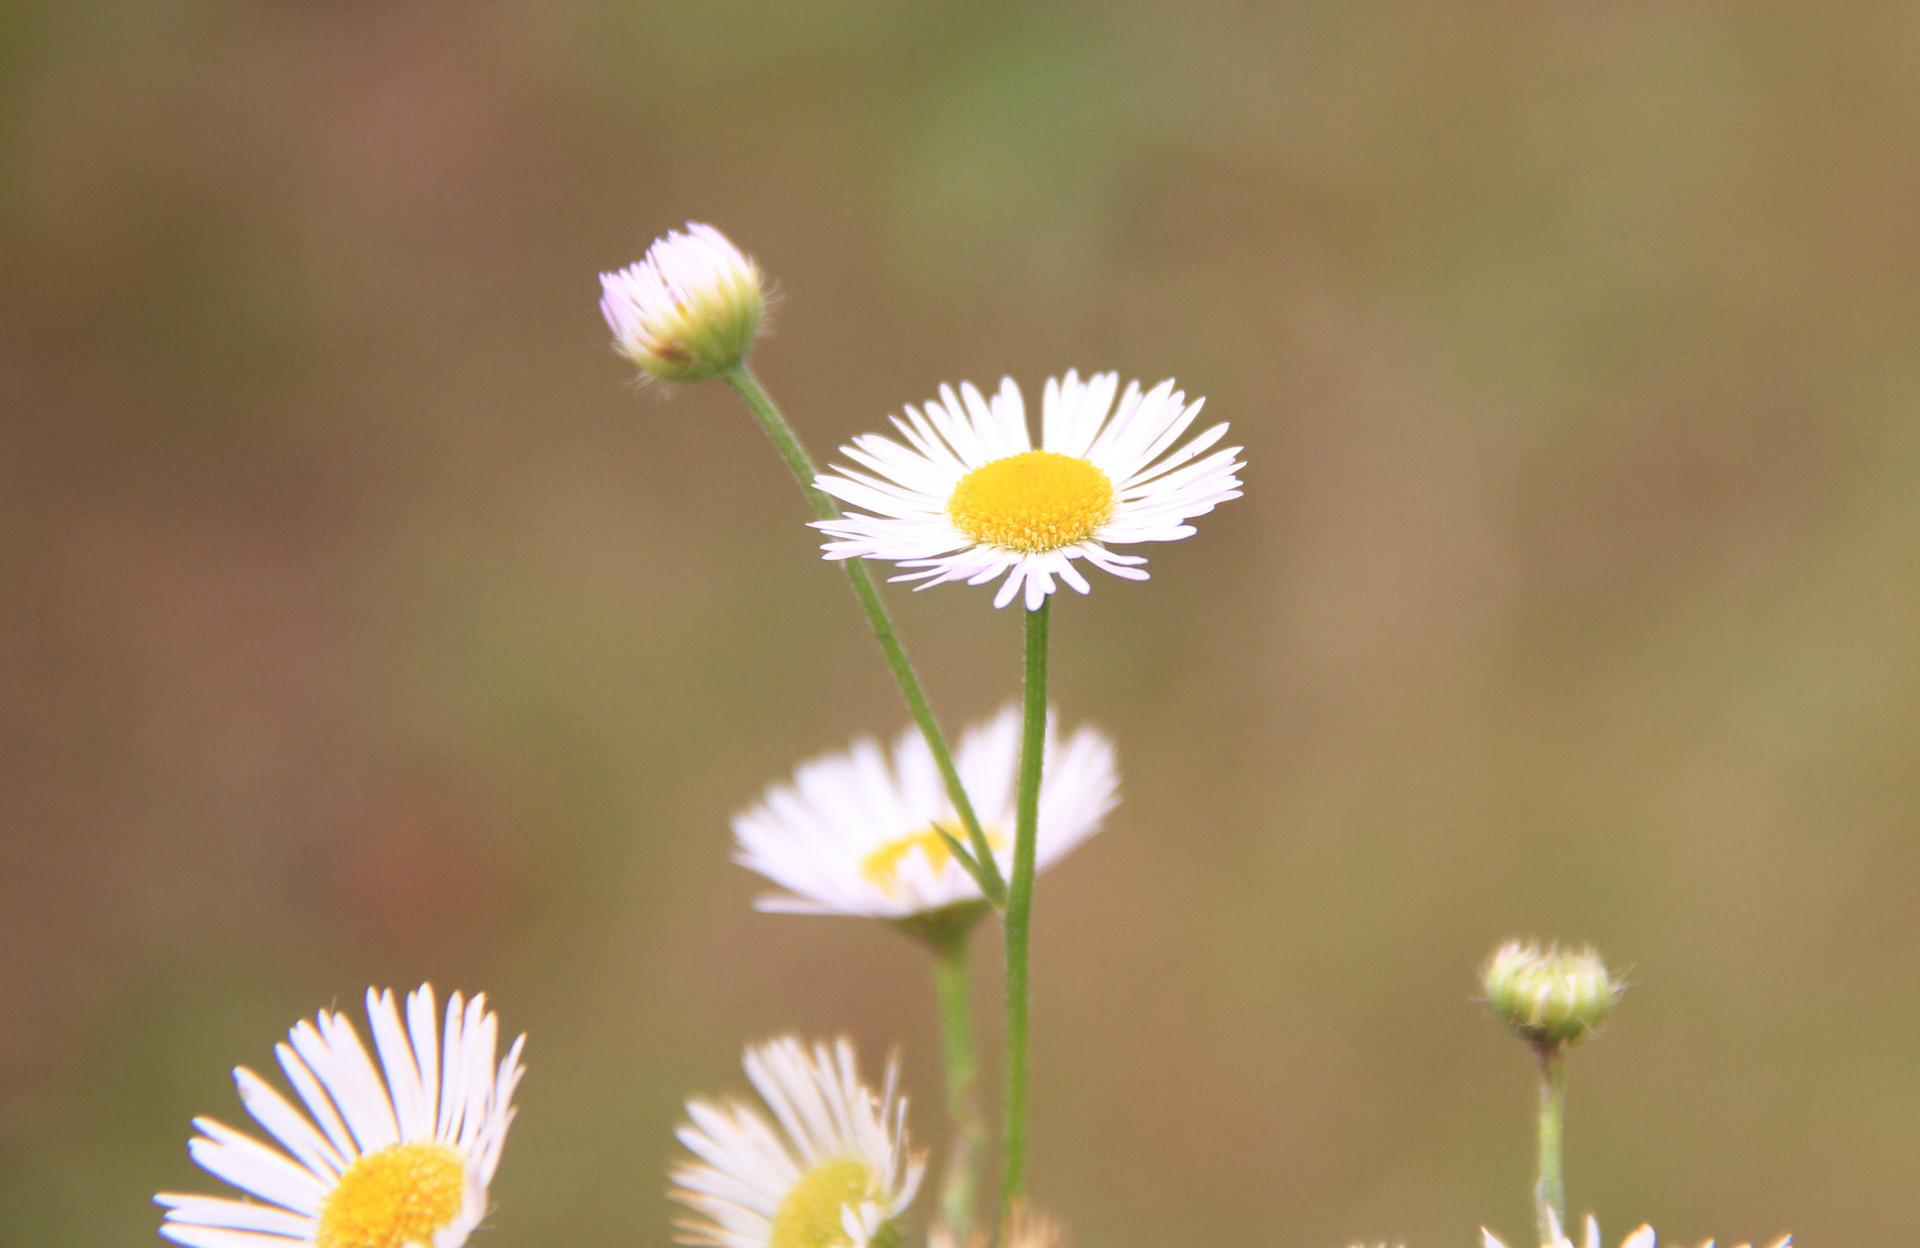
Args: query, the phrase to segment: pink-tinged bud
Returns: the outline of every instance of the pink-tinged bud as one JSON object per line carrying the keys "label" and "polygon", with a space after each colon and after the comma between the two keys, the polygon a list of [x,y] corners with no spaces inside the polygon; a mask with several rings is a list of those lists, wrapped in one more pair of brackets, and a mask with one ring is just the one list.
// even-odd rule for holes
{"label": "pink-tinged bud", "polygon": [[651,376],[671,381],[695,381],[714,377],[742,362],[754,341],[766,309],[762,275],[755,263],[713,226],[689,222],[686,232],[671,231],[654,242],[641,260],[620,271],[601,274],[601,311],[613,335],[615,348]]}

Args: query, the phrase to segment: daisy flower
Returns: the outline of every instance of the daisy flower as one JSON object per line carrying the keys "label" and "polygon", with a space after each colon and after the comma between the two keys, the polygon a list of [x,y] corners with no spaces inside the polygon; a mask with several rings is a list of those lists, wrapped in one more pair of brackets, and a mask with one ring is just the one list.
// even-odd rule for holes
{"label": "daisy flower", "polygon": [[817,487],[858,511],[813,525],[832,539],[822,545],[827,558],[881,558],[912,570],[892,578],[926,587],[957,580],[980,585],[1006,577],[993,601],[1001,608],[1019,597],[1034,611],[1054,592],[1056,577],[1084,595],[1091,590],[1077,560],[1126,579],[1147,580],[1143,556],[1117,553],[1110,547],[1182,539],[1196,532],[1188,521],[1241,494],[1239,446],[1210,451],[1228,432],[1224,422],[1173,448],[1201,411],[1204,400],[1188,401],[1169,379],[1144,392],[1132,381],[1120,394],[1117,373],[1100,374],[1083,381],[1072,371],[1044,386],[1041,447],[1033,447],[1021,392],[1009,378],[989,400],[970,384],[942,387],[939,397],[891,421],[905,444],[878,434],[861,435],[840,450],[853,465],[817,476]]}
{"label": "daisy flower", "polygon": [[405,1023],[392,992],[367,992],[367,1014],[379,1060],[377,1067],[347,1017],[327,1011],[295,1025],[275,1053],[305,1112],[245,1066],[234,1071],[242,1103],[279,1148],[208,1118],[197,1118],[189,1150],[194,1162],[254,1199],[163,1193],[154,1199],[167,1210],[160,1234],[188,1248],[459,1248],[485,1213],[488,1190],[513,1113],[511,1095],[522,1076],[523,1035],[495,1066],[498,1020],[480,995],[467,1002],[456,992],[448,1003],[443,1037],[437,1025],[434,992],[424,985],[406,999]]}
{"label": "daisy flower", "polygon": [[844,1039],[806,1047],[795,1037],[784,1037],[747,1049],[743,1066],[767,1110],[737,1102],[690,1101],[677,1137],[693,1156],[671,1168],[671,1197],[694,1213],[678,1222],[678,1242],[703,1248],[897,1248],[902,1239],[898,1222],[918,1190],[925,1157],[910,1155],[905,1132],[906,1101],[897,1091],[898,1064],[890,1063],[877,1098],[858,1078],[852,1046]]}
{"label": "daisy flower", "polygon": [[[890,755],[871,739],[856,740],[848,751],[826,754],[800,765],[791,780],[770,787],[758,803],[733,819],[737,862],[768,878],[784,890],[764,895],[755,904],[764,911],[904,918],[982,899],[977,884],[950,852],[936,827],[966,841],[931,751],[918,731],[910,728],[897,737]],[[1096,730],[1085,726],[1062,739],[1050,715],[1035,848],[1037,868],[1042,870],[1099,830],[1104,817],[1118,802],[1114,746]],[[1020,709],[1010,706],[962,735],[954,761],[1004,875],[1010,872],[1020,749]]]}
{"label": "daisy flower", "polygon": [[766,309],[762,275],[752,260],[713,226],[689,222],[685,233],[673,231],[652,243],[642,260],[616,272],[602,273],[600,309],[612,333],[615,348],[648,374],[670,381],[700,380],[718,375],[743,360],[755,338]]}
{"label": "daisy flower", "polygon": [[[1014,1209],[1001,1242],[1002,1248],[1061,1248],[1067,1242],[1064,1228],[1054,1219],[1036,1212],[1023,1204]],[[963,1245],[952,1229],[944,1225],[936,1225],[928,1231],[928,1248],[986,1248],[992,1238],[984,1231],[974,1231]]]}
{"label": "daisy flower", "polygon": [[[1601,1248],[1600,1232],[1595,1218],[1590,1215],[1586,1223],[1584,1236],[1579,1245],[1562,1232],[1555,1219],[1551,1227],[1552,1238],[1540,1248]],[[1643,1224],[1621,1241],[1621,1248],[1657,1248],[1655,1230],[1649,1225]],[[1503,1242],[1483,1228],[1484,1248],[1505,1248]],[[1791,1248],[1792,1235],[1787,1235],[1774,1242],[1771,1248]],[[1714,1241],[1708,1240],[1701,1248],[1713,1248]],[[1736,1248],[1751,1248],[1751,1244],[1741,1244]]]}

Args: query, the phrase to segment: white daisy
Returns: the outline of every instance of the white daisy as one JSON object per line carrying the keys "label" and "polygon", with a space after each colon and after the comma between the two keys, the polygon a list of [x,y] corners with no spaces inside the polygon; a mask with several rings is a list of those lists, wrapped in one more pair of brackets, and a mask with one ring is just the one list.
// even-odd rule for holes
{"label": "white daisy", "polygon": [[[1050,1217],[1040,1214],[1023,1204],[1015,1208],[1000,1241],[1001,1248],[1061,1248],[1066,1242],[1066,1234],[1062,1225]],[[928,1248],[985,1248],[993,1241],[985,1231],[973,1231],[962,1246],[961,1239],[951,1228],[944,1225],[935,1225],[928,1232]]]}
{"label": "white daisy", "polygon": [[[755,903],[761,910],[793,913],[859,915],[898,919],[981,899],[979,888],[934,829],[943,828],[964,844],[968,839],[950,801],[932,754],[918,731],[910,728],[897,738],[890,757],[873,739],[857,739],[847,752],[826,754],[800,765],[791,781],[775,784],[754,807],[735,817],[736,860],[786,890],[764,895]],[[1061,740],[1050,716],[1037,828],[1036,867],[1043,870],[1094,833],[1119,799],[1113,744],[1095,729],[1084,726]],[[1004,875],[1011,871],[1022,717],[1015,706],[962,735],[954,762]]]}
{"label": "white daisy", "polygon": [[1203,408],[1165,381],[1145,393],[1131,381],[1116,403],[1117,373],[1082,379],[1072,371],[1045,384],[1040,449],[1033,448],[1020,390],[1007,378],[990,401],[970,384],[942,387],[940,397],[891,420],[906,444],[878,434],[861,435],[840,450],[855,465],[817,476],[817,487],[859,511],[813,524],[833,539],[822,546],[828,558],[866,557],[888,560],[913,570],[892,579],[928,586],[959,580],[978,585],[1006,577],[994,601],[1001,608],[1023,594],[1027,610],[1038,609],[1060,579],[1084,595],[1091,587],[1074,562],[1078,559],[1125,579],[1146,580],[1142,556],[1115,553],[1109,546],[1183,539],[1196,532],[1188,521],[1241,494],[1239,446],[1205,453],[1226,435],[1222,423],[1172,449]]}
{"label": "white daisy", "polygon": [[280,1145],[279,1149],[206,1117],[197,1119],[189,1154],[201,1167],[258,1200],[164,1193],[154,1199],[167,1210],[160,1234],[189,1248],[459,1248],[486,1212],[486,1196],[513,1113],[511,1096],[523,1073],[521,1036],[496,1067],[498,1020],[480,995],[467,1002],[456,992],[447,1005],[444,1038],[438,1033],[433,989],[425,985],[407,997],[404,1026],[393,993],[367,991],[367,1013],[380,1064],[377,1068],[350,1020],[328,1010],[295,1026],[275,1053],[306,1113],[245,1066],[233,1072],[246,1110]]}
{"label": "white daisy", "polygon": [[614,347],[649,374],[668,380],[695,380],[715,376],[743,359],[755,339],[765,308],[762,274],[752,260],[713,226],[689,222],[685,233],[671,231],[650,246],[643,259],[618,272],[602,273],[600,309],[614,337]]}
{"label": "white daisy", "polygon": [[898,1064],[890,1062],[878,1097],[859,1081],[852,1045],[843,1039],[806,1048],[796,1037],[784,1037],[747,1049],[743,1066],[771,1116],[746,1103],[691,1100],[677,1138],[694,1155],[671,1168],[672,1198],[698,1215],[677,1222],[679,1243],[707,1248],[897,1248],[902,1239],[898,1221],[914,1198],[924,1171],[924,1156],[910,1155],[905,1130],[906,1099],[897,1093]]}
{"label": "white daisy", "polygon": [[[1586,1222],[1583,1240],[1577,1245],[1558,1225],[1555,1219],[1550,1226],[1550,1239],[1540,1248],[1601,1248],[1600,1232],[1595,1218],[1590,1215]],[[1643,1224],[1621,1241],[1621,1248],[1656,1248],[1656,1233],[1650,1225]],[[1483,1228],[1484,1248],[1505,1248],[1503,1242]],[[1774,1242],[1770,1248],[1791,1248],[1792,1236],[1787,1235]],[[1714,1240],[1707,1240],[1700,1248],[1714,1248]],[[1741,1244],[1736,1248],[1751,1248],[1751,1244]]]}

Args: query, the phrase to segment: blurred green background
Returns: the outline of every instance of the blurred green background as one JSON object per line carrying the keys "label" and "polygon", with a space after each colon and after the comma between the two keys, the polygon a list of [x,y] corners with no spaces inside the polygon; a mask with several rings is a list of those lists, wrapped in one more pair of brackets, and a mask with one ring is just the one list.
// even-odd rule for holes
{"label": "blurred green background", "polygon": [[[1920,424],[1920,9],[1910,4],[861,3],[14,3],[0,32],[0,603],[0,1202],[9,1243],[153,1243],[153,1189],[211,1186],[184,1155],[191,1115],[241,1116],[227,1067],[264,1064],[286,1025],[371,983],[486,988],[532,1047],[487,1245],[665,1243],[662,1166],[683,1095],[738,1086],[738,1045],[783,1028],[851,1031],[870,1058],[902,1046],[923,1141],[942,1135],[930,986],[915,948],[860,923],[753,914],[754,878],[728,862],[727,817],[798,759],[905,717],[841,578],[817,560],[797,493],[725,391],[632,389],[596,315],[596,278],[689,217],[718,223],[766,265],[781,297],[755,363],[818,453],[947,381],[1097,369],[1182,381],[1247,444],[1249,494],[1154,556],[1147,586],[1105,580],[1055,613],[1057,700],[1119,738],[1127,799],[1105,834],[1044,880],[1038,921],[1036,1189],[1084,1246],[1468,1244],[1483,1221],[1524,1240],[1530,1167],[1528,1059],[1474,1003],[1476,963],[1510,934],[1594,939],[1637,983],[1606,1035],[1573,1064],[1569,1194],[1616,1238],[1643,1218],[1687,1242],[1799,1232],[1804,1244],[1908,1243],[1920,1156]],[[951,727],[996,708],[1017,680],[1018,618],[951,586],[892,600]]]}

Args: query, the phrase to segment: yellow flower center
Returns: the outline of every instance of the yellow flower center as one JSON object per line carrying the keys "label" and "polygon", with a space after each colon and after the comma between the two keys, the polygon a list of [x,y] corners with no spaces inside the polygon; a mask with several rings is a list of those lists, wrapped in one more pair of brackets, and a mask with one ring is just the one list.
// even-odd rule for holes
{"label": "yellow flower center", "polygon": [[[801,1178],[782,1201],[773,1218],[767,1248],[843,1248],[851,1242],[842,1222],[842,1209],[863,1203],[877,1186],[872,1168],[857,1160],[845,1159],[823,1162]],[[889,1223],[872,1241],[876,1248],[897,1248],[900,1238],[898,1230]]]}
{"label": "yellow flower center", "polygon": [[1085,459],[1039,449],[997,459],[967,473],[956,486],[948,502],[948,514],[956,525],[979,543],[1030,553],[1061,549],[1086,540],[1110,517],[1115,505],[1113,484],[1101,469]]}
{"label": "yellow flower center", "polygon": [[[931,826],[886,842],[867,854],[861,863],[861,873],[866,880],[890,894],[898,890],[900,868],[907,856],[917,850],[925,855],[931,873],[937,877],[952,859],[951,851],[937,830]],[[1004,847],[1004,838],[989,831],[986,836],[989,846],[997,850]]]}
{"label": "yellow flower center", "polygon": [[465,1200],[466,1176],[461,1157],[450,1147],[435,1143],[410,1143],[390,1147],[364,1155],[351,1164],[322,1204],[315,1242],[316,1248],[405,1248],[409,1245],[430,1244],[433,1233],[450,1224],[459,1215]]}

